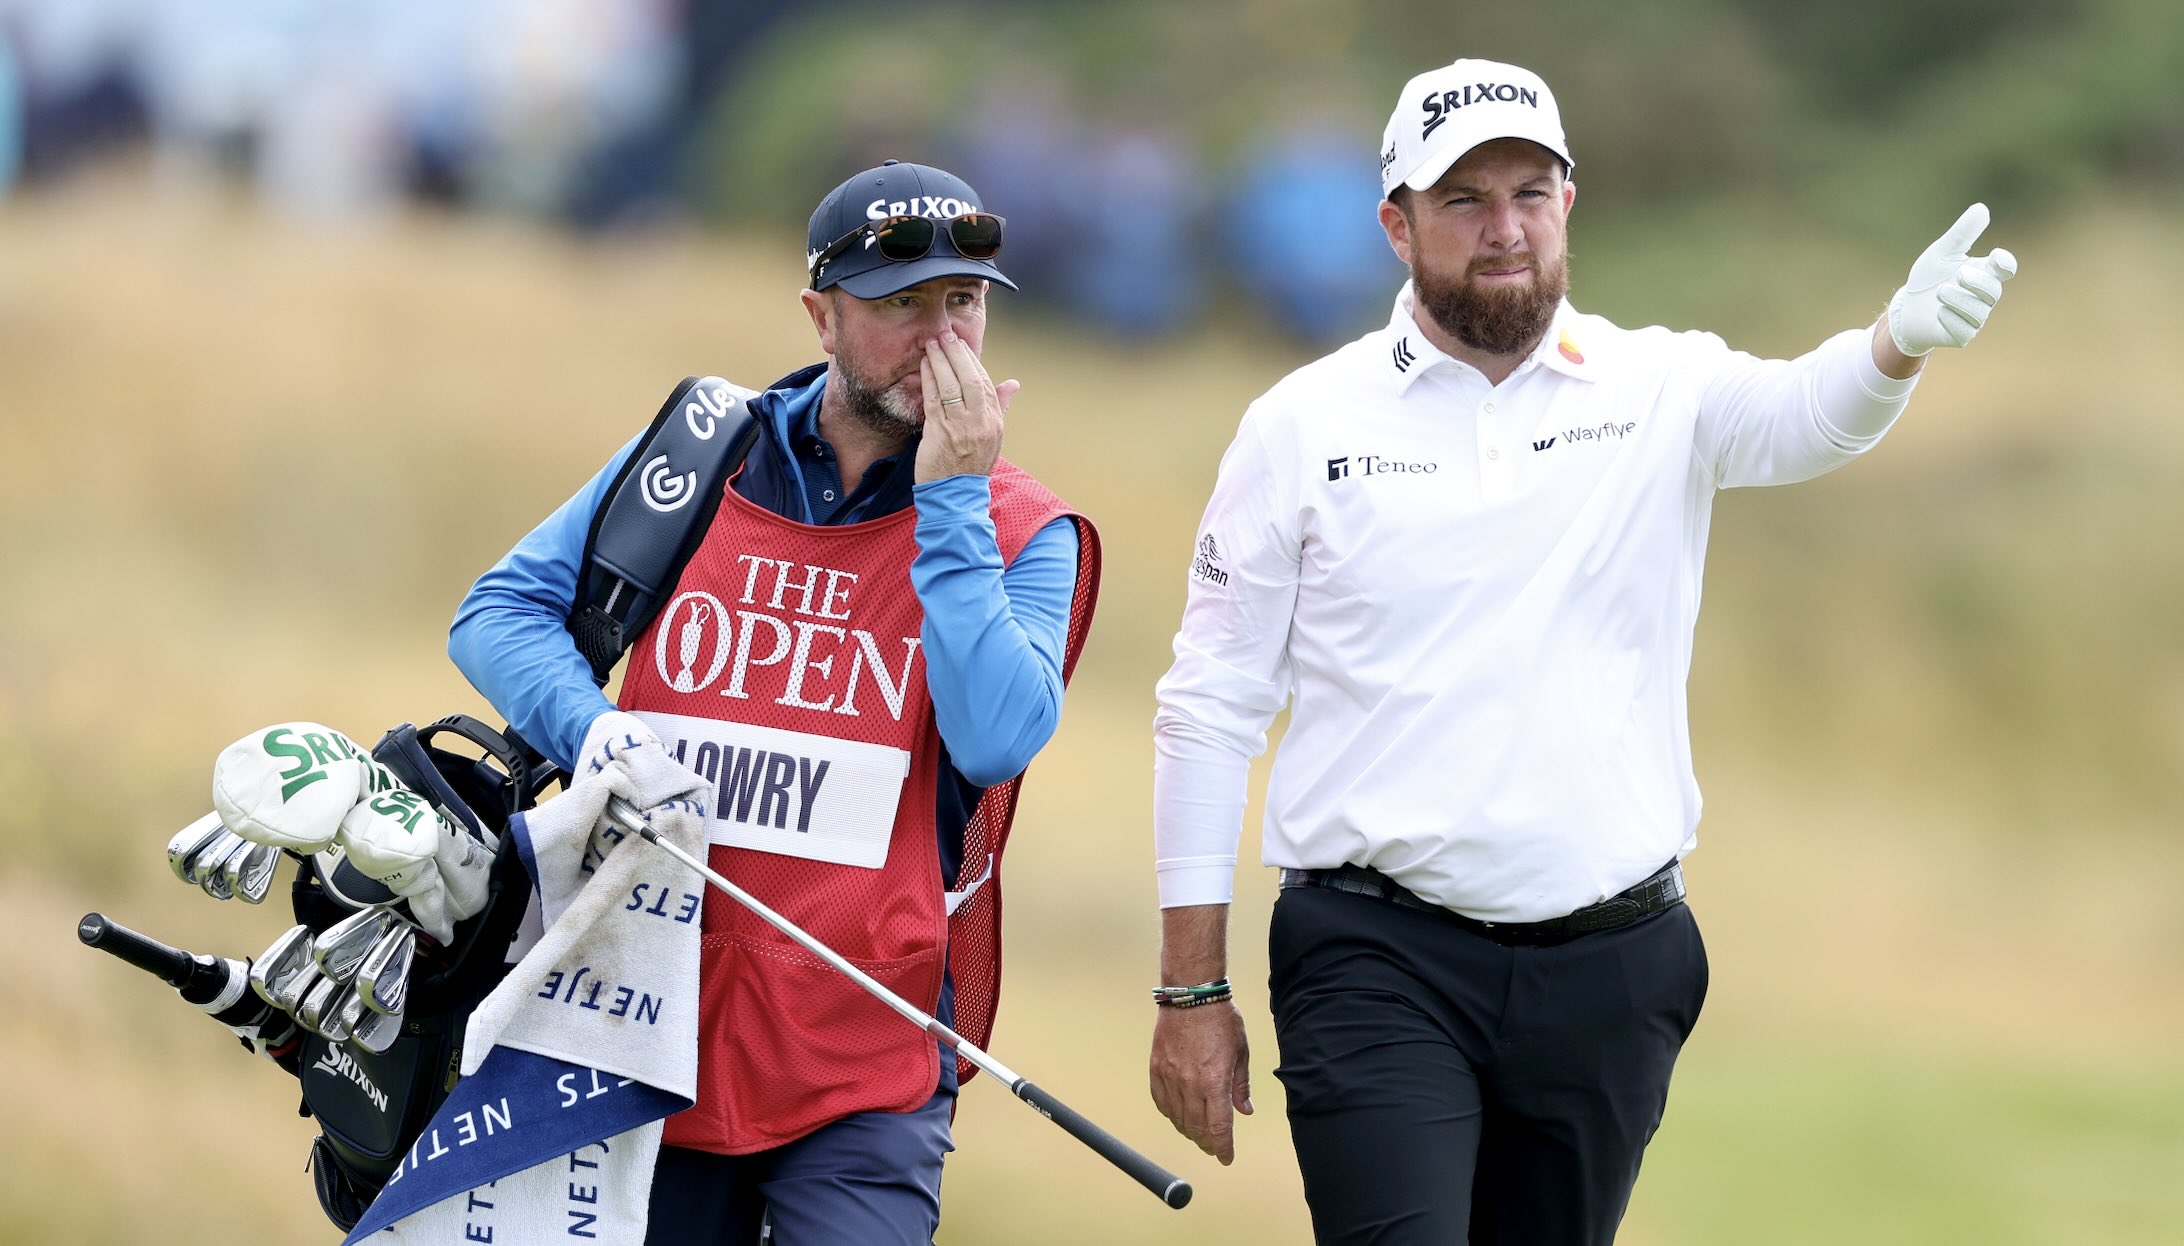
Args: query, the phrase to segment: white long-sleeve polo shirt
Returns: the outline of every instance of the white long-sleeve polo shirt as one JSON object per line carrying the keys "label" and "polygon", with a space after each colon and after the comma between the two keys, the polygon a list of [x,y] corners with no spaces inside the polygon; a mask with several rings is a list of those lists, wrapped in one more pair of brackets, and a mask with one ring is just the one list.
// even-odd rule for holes
{"label": "white long-sleeve polo shirt", "polygon": [[1406,284],[1389,325],[1291,373],[1250,406],[1223,460],[1195,544],[1174,663],[1156,689],[1155,862],[1162,907],[1229,902],[1250,763],[1278,711],[1293,699],[1291,722],[1273,764],[1262,839],[1264,864],[1287,867],[1372,866],[1433,902],[1486,921],[1533,921],[1559,916],[1619,892],[1695,846],[1701,801],[1691,762],[1685,693],[1714,491],[1808,479],[1848,462],[1880,440],[1916,383],[1886,378],[1871,361],[1869,328],[1843,332],[1797,360],[1759,360],[1706,333],[1624,329],[1564,304],[1538,349],[1499,385],[1435,348],[1417,327]]}

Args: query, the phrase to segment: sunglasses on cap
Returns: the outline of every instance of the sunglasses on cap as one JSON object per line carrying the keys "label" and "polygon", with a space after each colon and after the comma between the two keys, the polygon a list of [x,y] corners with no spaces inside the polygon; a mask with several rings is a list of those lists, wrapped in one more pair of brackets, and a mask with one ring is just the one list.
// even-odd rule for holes
{"label": "sunglasses on cap", "polygon": [[811,263],[810,274],[814,287],[827,264],[869,235],[880,257],[887,262],[903,263],[925,258],[931,251],[944,225],[953,249],[964,258],[987,262],[997,257],[1001,249],[1004,218],[990,213],[972,212],[942,221],[922,216],[900,215],[860,225],[818,252]]}

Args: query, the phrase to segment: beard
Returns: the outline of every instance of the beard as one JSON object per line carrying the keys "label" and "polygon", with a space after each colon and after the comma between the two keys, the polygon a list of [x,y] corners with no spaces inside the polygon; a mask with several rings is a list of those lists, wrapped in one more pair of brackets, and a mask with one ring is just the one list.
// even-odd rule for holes
{"label": "beard", "polygon": [[903,388],[901,381],[882,384],[863,376],[849,360],[838,355],[832,362],[829,374],[829,384],[838,388],[844,414],[855,423],[889,441],[902,441],[921,430],[924,418],[922,404]]}
{"label": "beard", "polygon": [[1415,254],[1411,266],[1415,298],[1438,326],[1469,348],[1494,356],[1512,356],[1532,347],[1550,326],[1568,287],[1567,252],[1544,269],[1535,256],[1522,256],[1532,273],[1530,283],[1515,287],[1480,287],[1472,279],[1485,271],[1506,268],[1517,256],[1475,259],[1461,279],[1447,279],[1426,269]]}

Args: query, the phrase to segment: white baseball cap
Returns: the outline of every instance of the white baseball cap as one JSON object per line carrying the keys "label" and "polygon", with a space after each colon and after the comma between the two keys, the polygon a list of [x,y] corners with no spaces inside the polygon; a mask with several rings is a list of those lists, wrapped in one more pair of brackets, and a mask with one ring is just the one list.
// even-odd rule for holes
{"label": "white baseball cap", "polygon": [[1402,89],[1384,135],[1381,151],[1381,172],[1384,196],[1400,184],[1422,192],[1430,187],[1468,151],[1483,143],[1501,138],[1527,139],[1553,152],[1568,168],[1573,167],[1556,102],[1540,76],[1519,66],[1484,60],[1460,59],[1451,64],[1416,75]]}

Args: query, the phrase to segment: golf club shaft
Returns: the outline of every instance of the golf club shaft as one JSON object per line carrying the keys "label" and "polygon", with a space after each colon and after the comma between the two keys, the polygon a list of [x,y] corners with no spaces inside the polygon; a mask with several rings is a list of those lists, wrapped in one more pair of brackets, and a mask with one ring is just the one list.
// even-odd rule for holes
{"label": "golf club shaft", "polygon": [[748,910],[984,1072],[1004,1083],[1014,1094],[1137,1181],[1173,1209],[1185,1206],[1192,1195],[1191,1187],[1050,1094],[1029,1081],[854,966],[849,961],[689,853],[659,837],[634,807],[619,797],[609,797],[607,815],[618,827],[661,848]]}

